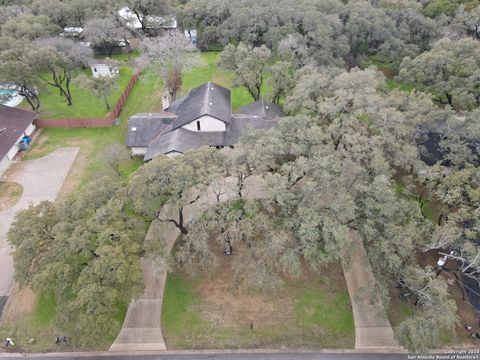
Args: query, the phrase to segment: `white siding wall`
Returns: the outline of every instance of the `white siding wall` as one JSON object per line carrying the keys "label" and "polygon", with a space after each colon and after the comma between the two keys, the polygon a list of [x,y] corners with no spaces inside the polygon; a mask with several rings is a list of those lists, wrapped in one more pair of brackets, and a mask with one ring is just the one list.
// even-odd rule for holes
{"label": "white siding wall", "polygon": [[111,74],[109,66],[105,64],[92,64],[91,67],[92,73],[94,78],[97,78],[101,76],[106,76],[111,77]]}
{"label": "white siding wall", "polygon": [[182,127],[188,130],[193,131],[198,131],[197,122],[198,120],[200,123],[200,131],[226,131],[226,126],[224,122],[210,116],[206,115],[193,121],[183,126]]}
{"label": "white siding wall", "polygon": [[34,131],[36,127],[35,126],[34,124],[30,124],[28,128],[25,131],[26,134],[30,136]]}
{"label": "white siding wall", "polygon": [[181,153],[176,151],[172,151],[170,152],[165,154],[166,156],[171,157],[182,155],[184,154]]}
{"label": "white siding wall", "polygon": [[7,156],[3,156],[5,157],[2,159],[0,159],[0,178],[3,175],[8,168],[10,164],[10,161]]}
{"label": "white siding wall", "polygon": [[142,156],[146,154],[147,147],[133,147],[131,148],[132,152],[132,155],[135,156]]}
{"label": "white siding wall", "polygon": [[[13,146],[9,151],[6,156],[7,156],[9,160],[13,160],[14,156],[17,154],[20,149],[18,145],[20,141],[23,137],[24,135],[22,134],[17,140],[15,144]],[[35,125],[31,124],[30,124],[25,131],[26,135],[30,135],[33,133],[35,129]]]}

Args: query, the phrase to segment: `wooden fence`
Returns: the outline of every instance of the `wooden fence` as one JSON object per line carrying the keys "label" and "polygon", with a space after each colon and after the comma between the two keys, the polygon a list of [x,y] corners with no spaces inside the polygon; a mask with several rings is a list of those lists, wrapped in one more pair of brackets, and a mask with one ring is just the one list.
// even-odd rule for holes
{"label": "wooden fence", "polygon": [[112,126],[115,119],[117,119],[121,112],[125,103],[134,87],[141,72],[140,70],[133,75],[113,109],[108,116],[104,117],[90,118],[75,118],[53,119],[39,119],[35,120],[35,125],[39,128],[83,128],[106,127]]}

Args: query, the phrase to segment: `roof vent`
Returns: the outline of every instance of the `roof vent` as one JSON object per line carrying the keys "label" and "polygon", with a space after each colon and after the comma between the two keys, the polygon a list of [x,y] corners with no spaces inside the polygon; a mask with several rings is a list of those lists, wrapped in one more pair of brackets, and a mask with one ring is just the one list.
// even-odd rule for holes
{"label": "roof vent", "polygon": [[214,89],[214,87],[211,87],[212,92]]}
{"label": "roof vent", "polygon": [[136,132],[137,128],[136,127],[132,127],[131,130],[132,132]]}
{"label": "roof vent", "polygon": [[1,130],[0,128],[0,133],[7,130],[7,128],[2,128]]}
{"label": "roof vent", "polygon": [[149,116],[152,116],[152,113],[149,113]]}
{"label": "roof vent", "polygon": [[270,108],[267,106],[264,107],[268,110]]}
{"label": "roof vent", "polygon": [[214,104],[211,102],[208,104],[211,106]]}

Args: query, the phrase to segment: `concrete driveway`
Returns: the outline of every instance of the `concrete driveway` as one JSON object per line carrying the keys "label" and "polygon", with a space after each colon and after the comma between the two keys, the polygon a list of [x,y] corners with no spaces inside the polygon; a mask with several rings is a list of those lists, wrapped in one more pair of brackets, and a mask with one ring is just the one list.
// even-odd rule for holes
{"label": "concrete driveway", "polygon": [[34,160],[22,161],[12,164],[2,179],[8,181],[19,183],[23,186],[23,193],[21,199],[11,208],[0,212],[0,317],[4,305],[14,285],[14,269],[13,260],[10,254],[11,248],[7,240],[8,229],[13,221],[16,213],[32,204],[36,204],[46,200],[53,201],[57,196],[72,165],[79,150],[78,148],[59,148],[48,155],[39,159]]}

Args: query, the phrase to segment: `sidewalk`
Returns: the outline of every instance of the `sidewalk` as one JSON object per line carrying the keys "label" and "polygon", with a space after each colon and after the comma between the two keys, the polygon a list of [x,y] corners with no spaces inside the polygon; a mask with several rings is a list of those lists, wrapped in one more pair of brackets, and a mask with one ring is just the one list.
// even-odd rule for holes
{"label": "sidewalk", "polygon": [[396,351],[400,351],[401,348],[394,338],[394,334],[392,329],[382,302],[377,292],[375,284],[375,278],[370,266],[364,246],[359,234],[351,229],[350,234],[354,248],[354,254],[347,258],[348,264],[343,263],[344,275],[349,293],[352,307],[355,326],[355,349],[369,350],[380,349]]}

